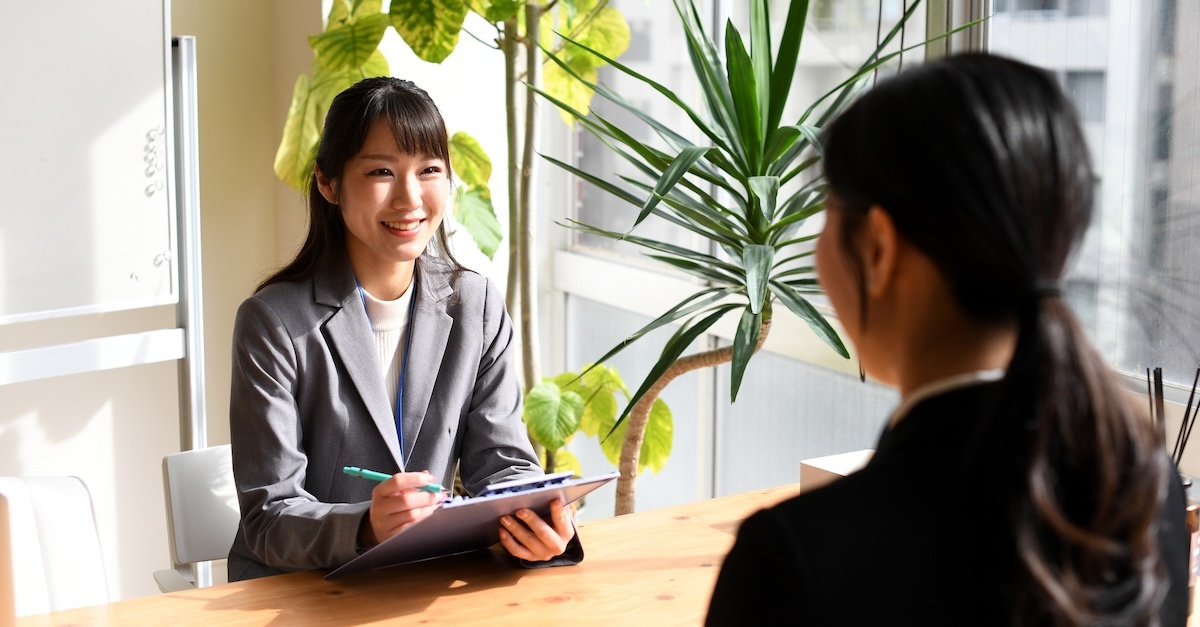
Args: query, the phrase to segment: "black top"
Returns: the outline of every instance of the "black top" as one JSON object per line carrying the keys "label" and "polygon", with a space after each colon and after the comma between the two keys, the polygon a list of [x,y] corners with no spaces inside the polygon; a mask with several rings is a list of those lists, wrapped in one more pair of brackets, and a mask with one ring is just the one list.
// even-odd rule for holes
{"label": "black top", "polygon": [[[986,478],[987,445],[967,452],[975,417],[999,401],[1000,383],[970,385],[921,401],[895,427],[884,432],[869,463],[856,473],[757,513],[745,521],[719,575],[707,618],[707,625],[880,625],[884,624],[957,625],[1007,624],[1010,620],[1011,597],[1006,591],[1017,564],[1003,490]],[[1187,575],[1189,538],[1186,527],[1182,486],[1172,479],[1160,518],[1159,545],[1170,583],[1160,616],[1164,626],[1185,625],[1188,605]]]}

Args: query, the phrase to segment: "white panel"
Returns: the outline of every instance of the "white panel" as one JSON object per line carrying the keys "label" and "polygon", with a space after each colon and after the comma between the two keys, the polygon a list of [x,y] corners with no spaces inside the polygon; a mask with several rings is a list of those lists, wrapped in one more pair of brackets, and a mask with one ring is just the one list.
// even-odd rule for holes
{"label": "white panel", "polygon": [[0,174],[5,192],[0,218],[0,324],[74,313],[111,310],[173,302],[173,262],[171,256],[169,159],[168,155],[164,9],[162,0],[124,0],[119,3],[61,0],[52,4],[0,0],[0,13],[9,27],[0,41],[0,112]]}
{"label": "white panel", "polygon": [[101,338],[73,343],[19,351],[0,353],[0,385],[4,385],[52,377],[180,359],[184,357],[184,329],[163,329],[153,331]]}

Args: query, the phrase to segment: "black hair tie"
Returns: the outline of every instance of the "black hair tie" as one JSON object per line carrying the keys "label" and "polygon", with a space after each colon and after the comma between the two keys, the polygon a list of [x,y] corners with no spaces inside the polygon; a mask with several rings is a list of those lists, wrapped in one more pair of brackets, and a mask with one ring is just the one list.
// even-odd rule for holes
{"label": "black hair tie", "polygon": [[1046,297],[1053,297],[1057,298],[1062,296],[1062,289],[1058,282],[1049,280],[1038,280],[1033,283],[1026,299],[1036,301]]}

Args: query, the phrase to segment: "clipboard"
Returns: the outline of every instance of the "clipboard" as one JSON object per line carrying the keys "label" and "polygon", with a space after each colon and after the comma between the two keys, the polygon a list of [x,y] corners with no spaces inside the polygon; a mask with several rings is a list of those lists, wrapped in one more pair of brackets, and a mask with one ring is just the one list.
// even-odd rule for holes
{"label": "clipboard", "polygon": [[619,476],[619,472],[613,472],[586,478],[574,478],[571,472],[539,476],[490,485],[475,497],[456,497],[444,500],[433,514],[407,527],[401,532],[370,549],[326,575],[326,580],[371,570],[487,548],[499,541],[499,518],[521,509],[530,509],[544,516],[548,514],[551,501],[559,497],[568,505]]}

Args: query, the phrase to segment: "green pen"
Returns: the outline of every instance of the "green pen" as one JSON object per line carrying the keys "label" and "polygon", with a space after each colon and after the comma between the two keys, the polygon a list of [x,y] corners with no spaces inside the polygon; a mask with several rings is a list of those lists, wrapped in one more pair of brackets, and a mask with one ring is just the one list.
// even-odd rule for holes
{"label": "green pen", "polygon": [[[348,475],[381,482],[391,478],[392,475],[356,467],[344,467],[343,472]],[[425,485],[416,487],[416,489],[432,493],[439,493],[445,490],[440,484],[434,483]]]}

